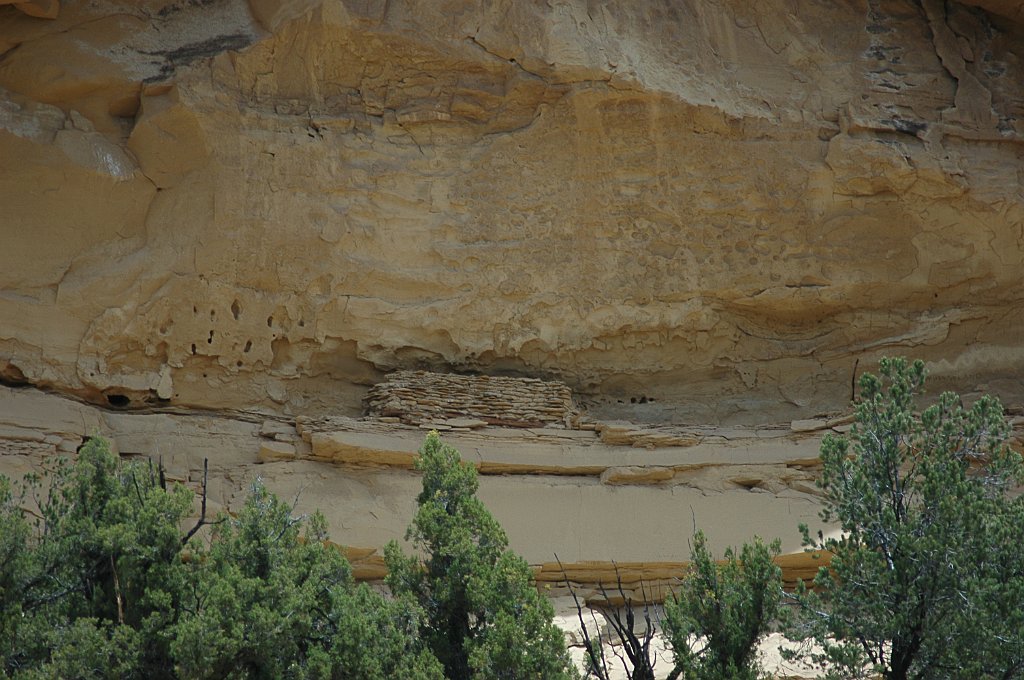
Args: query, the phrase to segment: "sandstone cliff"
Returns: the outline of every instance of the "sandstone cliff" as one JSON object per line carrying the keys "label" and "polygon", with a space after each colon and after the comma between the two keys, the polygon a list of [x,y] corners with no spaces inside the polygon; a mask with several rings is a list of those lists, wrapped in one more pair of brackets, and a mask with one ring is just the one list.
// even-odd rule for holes
{"label": "sandstone cliff", "polygon": [[1012,403],[1021,403],[1024,236],[1021,178],[1024,131],[1024,30],[1017,2],[835,1],[487,2],[151,1],[66,3],[54,19],[38,18],[47,2],[0,6],[0,292],[0,369],[6,381],[58,390],[99,404],[268,409],[280,413],[358,413],[365,388],[393,368],[425,367],[561,378],[603,415],[652,421],[752,423],[808,416],[847,404],[852,373],[885,352],[924,356],[945,387],[997,390]]}
{"label": "sandstone cliff", "polygon": [[[440,426],[483,474],[481,493],[544,582],[556,584],[555,551],[590,598],[618,560],[631,588],[641,579],[658,589],[678,576],[692,523],[708,528],[715,551],[755,534],[782,536],[786,552],[799,552],[796,523],[816,519],[815,456],[822,432],[845,429],[852,378],[884,353],[928,358],[936,387],[998,392],[1016,413],[1024,403],[1024,188],[1024,12],[1011,0],[678,0],[529,2],[525,0],[172,0],[0,1],[0,473],[19,474],[101,432],[123,455],[160,456],[172,478],[200,488],[204,457],[210,460],[209,496],[214,509],[235,507],[256,473],[306,508],[322,507],[362,578],[381,577],[380,545],[404,532],[419,481],[409,468],[424,427]],[[561,380],[544,398],[503,413],[515,389],[484,385],[479,407],[457,411],[396,387],[370,389],[396,368]],[[814,571],[810,557],[789,555],[784,566],[790,580]],[[367,395],[375,419],[360,420]]]}

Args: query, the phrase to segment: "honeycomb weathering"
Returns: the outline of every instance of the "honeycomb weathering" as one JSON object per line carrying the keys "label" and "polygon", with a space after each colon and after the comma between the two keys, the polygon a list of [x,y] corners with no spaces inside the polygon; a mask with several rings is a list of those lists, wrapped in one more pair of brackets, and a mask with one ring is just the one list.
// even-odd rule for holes
{"label": "honeycomb weathering", "polygon": [[387,379],[371,388],[366,398],[367,411],[370,416],[389,418],[411,425],[433,425],[441,429],[478,427],[484,424],[525,428],[549,426],[572,427],[576,425],[579,413],[573,402],[571,389],[563,383],[529,378],[470,376],[419,371],[403,371],[388,375]]}
{"label": "honeycomb weathering", "polygon": [[[823,432],[848,430],[852,384],[884,354],[925,358],[934,389],[996,393],[1019,415],[1024,400],[1024,16],[1015,0],[681,0],[587,1],[170,0],[0,3],[0,473],[21,475],[99,431],[124,455],[161,456],[171,478],[196,487],[209,457],[211,511],[237,508],[255,474],[306,511],[325,509],[333,536],[379,577],[379,546],[404,535],[419,485],[411,464],[427,427],[438,427],[481,472],[481,495],[532,565],[550,564],[554,552],[582,574],[606,574],[613,561],[656,569],[686,561],[688,527],[701,525],[718,552],[755,534],[781,537],[785,552],[800,552],[796,523],[817,521],[816,453]],[[458,374],[529,376],[557,382],[466,377]],[[569,389],[589,419],[579,423]]]}
{"label": "honeycomb weathering", "polygon": [[27,382],[104,404],[110,394],[127,407],[170,406],[357,415],[367,387],[397,368],[543,377],[564,381],[600,417],[669,423],[789,421],[847,407],[851,378],[887,353],[928,359],[936,387],[997,392],[1011,406],[1024,397],[1019,317],[1024,308],[1024,206],[1020,169],[1024,164],[1024,28],[1006,2],[706,2],[560,3],[557,8],[525,1],[431,3],[220,0],[211,4],[149,0],[139,3],[65,3],[56,19],[37,19],[0,4],[0,158],[0,202],[8,235],[0,252],[0,363],[15,366]]}

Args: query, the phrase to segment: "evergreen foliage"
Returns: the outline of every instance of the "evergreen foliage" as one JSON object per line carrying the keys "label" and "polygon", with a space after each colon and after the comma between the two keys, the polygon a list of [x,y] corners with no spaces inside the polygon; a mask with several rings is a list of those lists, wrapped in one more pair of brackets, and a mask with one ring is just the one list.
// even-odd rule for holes
{"label": "evergreen foliage", "polygon": [[386,679],[400,675],[411,679],[441,678],[440,666],[418,642],[419,610],[408,601],[388,601],[365,586],[352,584],[350,567],[339,551],[326,543],[327,529],[323,516],[316,512],[307,522],[293,516],[292,509],[256,481],[238,518],[227,518],[215,527],[210,548],[201,559],[190,560],[193,587],[185,594],[182,619],[176,628],[172,651],[180,677],[203,679],[236,678],[269,679],[282,678]]}
{"label": "evergreen foliage", "polygon": [[461,461],[458,451],[442,442],[437,432],[429,433],[415,465],[423,474],[423,486],[417,500],[419,507],[406,535],[425,558],[405,556],[395,541],[386,546],[386,560],[389,571],[387,582],[395,594],[414,596],[427,613],[420,632],[444,667],[449,680],[489,679],[555,679],[573,677],[561,630],[554,626],[552,605],[535,589],[527,563],[508,549],[507,535],[476,495],[478,483],[475,467]]}
{"label": "evergreen foliage", "polygon": [[[24,680],[48,678],[263,678],[382,679],[400,676],[422,680],[441,680],[441,666],[418,640],[421,611],[411,600],[387,600],[365,586],[352,584],[349,566],[338,551],[325,543],[326,525],[319,514],[305,522],[257,482],[238,518],[220,517],[208,542],[179,528],[192,509],[193,493],[178,485],[167,490],[159,471],[140,463],[121,464],[101,439],[90,439],[73,464],[61,460],[45,476],[31,476],[17,497],[6,480],[0,482],[0,676]],[[21,505],[39,508],[33,523],[27,520]]]}
{"label": "evergreen foliage", "polygon": [[[353,582],[348,561],[329,543],[323,515],[301,518],[257,481],[239,514],[205,521],[205,488],[201,521],[186,533],[182,528],[197,500],[191,490],[166,483],[161,470],[151,464],[120,461],[100,438],[89,439],[73,463],[61,459],[15,486],[0,476],[0,678],[265,679],[559,680],[576,677],[548,600],[536,591],[527,563],[508,549],[507,535],[479,499],[476,470],[432,431],[415,463],[424,476],[416,513],[406,535],[418,552],[409,557],[393,541],[384,549],[392,598]],[[914,408],[926,380],[923,363],[883,358],[880,377],[862,375],[854,425],[847,436],[827,435],[821,448],[823,519],[838,526],[838,535],[813,535],[802,525],[805,546],[833,553],[830,566],[819,571],[812,590],[800,588],[790,635],[814,644],[811,658],[822,663],[831,677],[936,680],[963,678],[1024,678],[1024,497],[1010,492],[1024,481],[1022,458],[1008,447],[1009,428],[998,400],[984,396],[968,408],[950,392],[922,412]],[[781,545],[756,539],[716,563],[699,531],[691,554],[692,570],[665,604],[662,626],[674,658],[671,680],[755,680],[762,677],[755,645],[780,617],[781,571],[774,562]],[[632,608],[624,619],[613,613],[608,619],[633,667],[631,677],[652,677],[651,622],[637,634]],[[608,677],[601,632],[596,640],[587,635],[591,674]]]}
{"label": "evergreen foliage", "polygon": [[[670,594],[664,604],[664,614],[660,623],[668,647],[673,652],[673,666],[665,676],[666,680],[756,680],[765,677],[757,659],[757,645],[777,619],[782,593],[781,569],[773,562],[782,549],[778,540],[767,546],[758,538],[743,545],[739,552],[727,548],[723,562],[716,562],[708,548],[705,533],[697,531],[691,551],[691,567],[676,592]],[[626,605],[621,608],[610,608],[604,612],[609,631],[593,637],[571,584],[567,584],[576,604],[582,633],[587,649],[587,674],[600,680],[611,680],[616,658],[629,680],[655,680],[658,659],[650,644],[654,634],[650,607],[642,582],[644,625],[638,632],[631,597],[625,592],[619,578],[618,593]],[[601,592],[606,600],[610,599],[602,584]]]}
{"label": "evergreen foliage", "polygon": [[757,645],[778,615],[782,591],[781,570],[772,560],[782,552],[779,540],[767,546],[759,538],[743,545],[738,554],[731,548],[726,550],[723,563],[719,564],[713,559],[703,532],[698,530],[691,553],[692,568],[678,591],[667,599],[665,606],[664,631],[675,658],[675,667],[668,677],[689,680],[756,680],[765,676],[757,663]]}
{"label": "evergreen foliage", "polygon": [[918,413],[913,406],[925,383],[924,364],[900,359],[882,359],[881,379],[866,373],[861,379],[856,419],[849,436],[827,436],[822,447],[823,472],[819,483],[824,495],[823,520],[838,523],[842,535],[811,537],[806,526],[801,527],[807,547],[834,552],[830,568],[822,568],[814,582],[819,592],[800,592],[803,616],[797,635],[815,640],[832,677],[882,677],[888,680],[960,678],[1020,678],[1024,672],[1024,508],[1020,499],[1011,499],[1006,492],[1021,481],[1021,458],[1006,445],[1009,430],[999,401],[986,395],[967,408],[955,394],[943,393],[937,403]]}
{"label": "evergreen foliage", "polygon": [[[170,631],[178,616],[174,604],[184,586],[179,525],[191,510],[191,493],[180,487],[167,492],[159,486],[155,470],[138,465],[122,468],[101,439],[91,439],[83,446],[74,465],[59,459],[45,476],[29,475],[18,499],[6,492],[0,500],[4,524],[2,543],[6,551],[13,552],[16,564],[9,574],[4,566],[0,642],[0,668],[17,678],[76,677],[85,678],[170,677],[167,660]],[[27,521],[15,500],[35,506],[39,511],[32,522]]]}

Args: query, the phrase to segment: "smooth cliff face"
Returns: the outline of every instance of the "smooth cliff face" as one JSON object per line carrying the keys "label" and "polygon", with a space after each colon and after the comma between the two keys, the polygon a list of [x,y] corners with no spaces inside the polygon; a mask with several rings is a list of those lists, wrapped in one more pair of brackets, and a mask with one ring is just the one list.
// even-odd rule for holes
{"label": "smooth cliff face", "polygon": [[0,376],[107,405],[258,409],[285,414],[359,413],[366,388],[394,368],[426,368],[559,378],[571,385],[595,414],[640,420],[768,422],[828,412],[849,403],[852,377],[886,353],[930,359],[937,386],[996,391],[1012,405],[1024,401],[1024,274],[1024,19],[1011,1],[795,1],[491,2],[154,1],[66,3],[54,19],[39,18],[44,2],[0,7]]}

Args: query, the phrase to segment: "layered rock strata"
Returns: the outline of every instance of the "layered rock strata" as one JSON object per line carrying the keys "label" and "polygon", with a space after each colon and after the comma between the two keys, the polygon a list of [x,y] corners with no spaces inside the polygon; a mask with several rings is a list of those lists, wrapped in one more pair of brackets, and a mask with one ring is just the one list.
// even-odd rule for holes
{"label": "layered rock strata", "polygon": [[778,422],[840,409],[849,401],[851,379],[885,353],[929,358],[937,387],[993,391],[1020,405],[1024,353],[1016,320],[1024,308],[1022,162],[1024,151],[1024,28],[1015,2],[711,0],[563,3],[261,0],[111,2],[64,3],[54,20],[26,15],[43,1],[0,5],[0,158],[0,231],[0,376],[119,407],[263,408],[282,414],[359,414],[366,388],[394,368],[440,368],[560,379],[575,388],[598,418],[664,422]]}
{"label": "layered rock strata", "polygon": [[[565,605],[564,575],[593,603],[611,604],[596,585],[623,576],[626,592],[663,594],[681,574],[693,525],[707,529],[716,553],[755,534],[783,538],[786,579],[805,575],[818,564],[800,552],[796,523],[816,520],[815,464],[821,433],[843,430],[856,376],[886,353],[927,358],[935,387],[1000,394],[1022,425],[1024,347],[1018,320],[1024,308],[1024,14],[1010,0],[812,0],[645,0],[634,2],[243,0],[68,3],[0,0],[0,473],[18,476],[56,455],[73,455],[85,435],[108,435],[121,455],[161,458],[171,478],[198,489],[207,458],[211,510],[237,508],[256,474],[304,511],[322,508],[361,579],[381,578],[380,545],[404,534],[420,483],[410,464],[426,427],[438,427],[481,471],[481,494],[557,601]],[[564,388],[494,379],[502,394],[468,417],[463,407],[487,401],[461,390],[457,410],[378,385],[395,368],[540,378],[570,387],[592,420],[582,420]],[[377,420],[359,420],[368,393]]]}
{"label": "layered rock strata", "polygon": [[[816,522],[817,504],[813,480],[819,433],[796,433],[787,428],[695,430],[699,442],[690,446],[647,448],[605,444],[595,431],[488,427],[443,435],[481,472],[480,496],[507,530],[513,547],[535,566],[539,580],[561,594],[554,555],[565,563],[568,578],[598,602],[597,580],[612,583],[616,561],[630,592],[643,582],[660,593],[682,572],[694,523],[707,529],[716,550],[744,541],[752,534],[783,535],[786,552],[800,553],[798,521]],[[0,387],[0,473],[18,477],[57,455],[73,455],[86,436],[105,435],[122,457],[148,456],[163,463],[169,478],[200,490],[205,460],[209,461],[208,501],[211,512],[238,509],[256,475],[282,496],[296,499],[298,513],[321,509],[330,523],[332,540],[345,546],[359,578],[378,580],[384,575],[380,549],[390,539],[401,539],[413,515],[420,482],[412,462],[425,434],[421,428],[340,417],[281,419],[243,413],[166,412],[142,414],[116,413],[34,390]],[[787,563],[787,574],[793,579],[806,567]]]}

